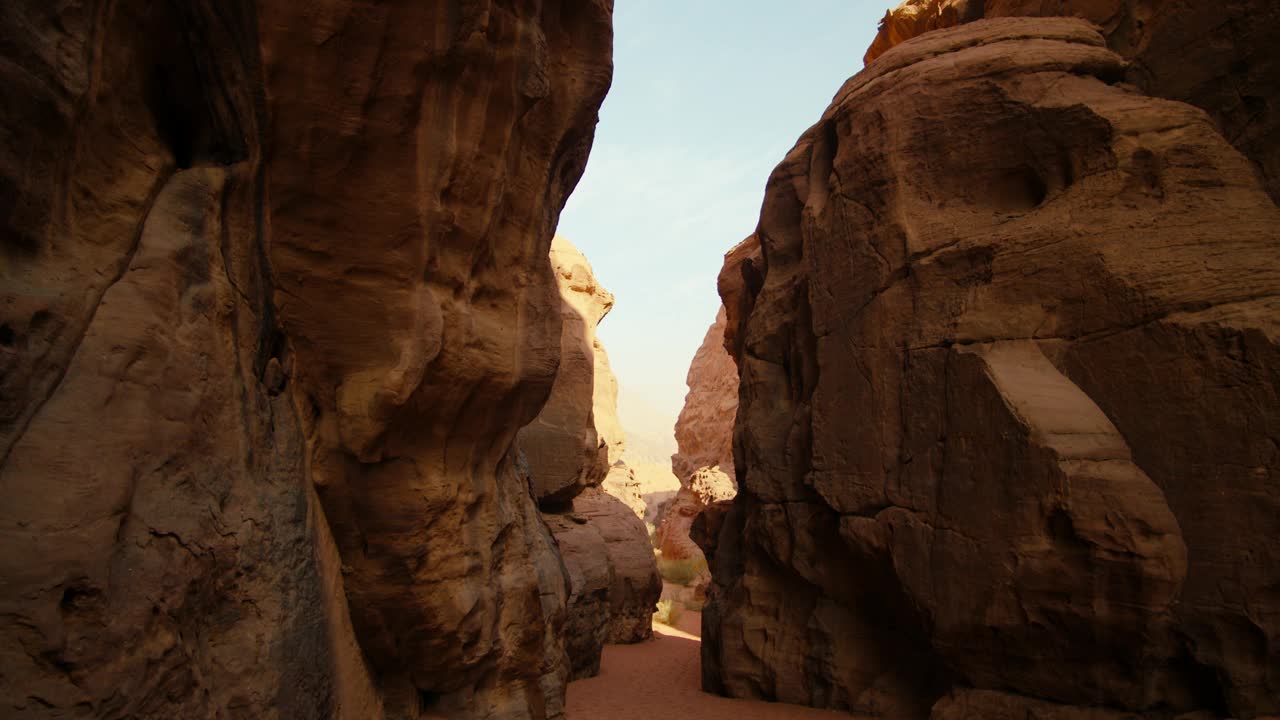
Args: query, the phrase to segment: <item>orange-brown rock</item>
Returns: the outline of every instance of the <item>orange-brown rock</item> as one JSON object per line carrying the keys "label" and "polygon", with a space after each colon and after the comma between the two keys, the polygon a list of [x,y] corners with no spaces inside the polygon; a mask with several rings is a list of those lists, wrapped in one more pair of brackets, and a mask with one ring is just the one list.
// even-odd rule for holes
{"label": "orange-brown rock", "polygon": [[680,481],[681,487],[673,500],[667,504],[655,538],[665,559],[702,558],[702,552],[690,538],[690,528],[697,515],[709,503],[732,498],[736,492],[732,447],[733,420],[737,409],[738,378],[736,365],[725,348],[725,311],[722,306],[691,363],[686,380],[689,390],[675,427],[678,451],[671,458],[673,472]]}
{"label": "orange-brown rock", "polygon": [[551,387],[559,359],[560,305],[547,255],[560,208],[582,170],[610,73],[610,2],[284,1],[55,3],[15,0],[0,7],[0,493],[0,716],[11,718],[379,718],[383,717],[552,718],[563,714],[565,582],[553,543],[509,452],[518,429],[536,416]]}
{"label": "orange-brown rock", "polygon": [[617,382],[612,373],[604,347],[595,335],[596,326],[613,306],[613,297],[598,283],[586,258],[566,240],[557,236],[552,243],[550,259],[557,278],[563,319],[560,338],[561,360],[549,397],[536,419],[520,431],[518,441],[530,487],[559,550],[566,576],[568,596],[561,604],[566,613],[565,646],[573,678],[590,677],[599,671],[601,652],[605,642],[638,642],[651,636],[650,620],[662,586],[643,520],[644,504],[633,472],[621,460],[625,436],[617,418]]}
{"label": "orange-brown rock", "polygon": [[550,256],[562,299],[561,361],[550,396],[535,420],[520,431],[521,448],[528,457],[535,497],[542,501],[557,502],[570,500],[585,487],[599,485],[622,452],[625,437],[617,418],[617,383],[611,371],[606,353],[596,336],[596,326],[613,307],[614,297],[598,283],[588,261],[568,240],[557,236],[553,241]]}
{"label": "orange-brown rock", "polygon": [[694,474],[667,505],[661,523],[656,530],[656,540],[663,557],[670,559],[701,559],[703,554],[696,543],[690,538],[690,530],[695,519],[705,508],[713,503],[732,499],[736,494],[735,484],[726,474],[717,468],[702,468]]}
{"label": "orange-brown rock", "polygon": [[542,514],[562,555],[568,579],[567,622],[564,630],[573,679],[595,676],[599,672],[601,654],[604,643],[636,643],[652,636],[651,619],[662,588],[648,534],[642,521],[626,504],[600,487],[588,487],[574,498],[568,508]]}
{"label": "orange-brown rock", "polygon": [[609,471],[601,485],[605,492],[617,499],[625,505],[643,522],[647,507],[635,470],[629,466],[623,461],[619,460],[610,467]]}
{"label": "orange-brown rock", "polygon": [[1068,0],[907,0],[886,14],[878,34],[864,57],[868,63],[899,43],[929,31],[985,18],[1029,16],[1071,16],[1085,19],[1101,27],[1109,47],[1131,61],[1123,70],[1125,78],[1152,95],[1189,103],[1208,111],[1224,136],[1253,162],[1274,202],[1280,202],[1280,144],[1274,140],[1280,133],[1280,52],[1280,4],[1270,0]]}
{"label": "orange-brown rock", "polygon": [[929,31],[951,27],[983,17],[985,0],[904,0],[900,5],[886,12],[880,23],[877,34],[864,56],[864,63],[869,63],[898,44]]}
{"label": "orange-brown rock", "polygon": [[718,467],[731,479],[734,475],[732,448],[733,418],[737,410],[738,394],[737,368],[732,358],[725,349],[724,334],[726,315],[722,306],[690,364],[686,380],[689,389],[675,427],[675,434],[678,450],[672,457],[672,470],[684,482],[700,469]]}
{"label": "orange-brown rock", "polygon": [[755,239],[731,254],[723,280],[742,380],[734,452],[740,487],[713,548],[714,589],[704,615],[704,683],[713,690],[893,717],[1160,717],[1190,712],[1249,718],[1280,712],[1280,496],[1274,438],[1280,423],[1280,214],[1250,166],[1203,111],[1119,85],[1126,63],[1090,24],[1074,18],[1005,18],[928,33],[891,49],[846,83],[819,122],[804,134],[769,180]]}

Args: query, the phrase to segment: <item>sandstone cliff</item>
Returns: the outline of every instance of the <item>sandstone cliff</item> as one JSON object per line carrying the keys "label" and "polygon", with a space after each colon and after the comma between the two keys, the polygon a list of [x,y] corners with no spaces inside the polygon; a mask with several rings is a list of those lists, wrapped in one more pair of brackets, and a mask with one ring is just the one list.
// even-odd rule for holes
{"label": "sandstone cliff", "polygon": [[737,491],[732,453],[733,420],[737,411],[738,379],[737,367],[725,348],[725,311],[722,307],[691,362],[686,381],[689,389],[675,428],[678,451],[671,457],[672,469],[681,484],[680,490],[666,506],[656,537],[664,559],[702,558],[702,552],[690,538],[690,530],[695,517],[710,503],[731,499]]}
{"label": "sandstone cliff", "polygon": [[638,642],[651,636],[650,619],[662,587],[642,516],[644,508],[633,474],[620,459],[625,442],[617,414],[617,386],[604,348],[595,335],[595,328],[612,307],[614,297],[601,287],[585,257],[567,240],[556,237],[550,255],[562,303],[561,363],[549,397],[538,417],[518,433],[519,446],[527,461],[528,482],[561,554],[568,581],[566,647],[573,678],[596,675],[604,642]]}
{"label": "sandstone cliff", "polygon": [[769,179],[757,234],[729,256],[721,282],[742,382],[734,452],[740,488],[714,546],[712,599],[704,613],[704,683],[718,691],[897,717],[1155,717],[1193,711],[1243,718],[1280,713],[1280,498],[1273,438],[1280,423],[1280,215],[1249,164],[1203,111],[1119,85],[1127,66],[1092,26],[1079,20],[1010,18],[976,22],[920,36],[889,50],[846,84]]}
{"label": "sandstone cliff", "polygon": [[565,580],[551,540],[509,453],[516,431],[536,416],[552,385],[559,358],[560,302],[547,256],[558,212],[581,174],[611,70],[611,1],[581,0],[553,3],[320,0],[304,3],[264,0],[60,3],[14,0],[0,7],[0,395],[0,714],[6,717],[503,718],[559,717],[567,669],[562,638]]}
{"label": "sandstone cliff", "polygon": [[1280,4],[1270,0],[1233,0],[1225,3],[1206,0],[907,0],[884,16],[879,32],[864,59],[869,63],[897,44],[928,31],[986,18],[1025,16],[1071,16],[1085,19],[1101,27],[1109,47],[1130,61],[1122,75],[1151,95],[1190,103],[1210,113],[1224,137],[1253,162],[1274,202],[1280,202],[1280,144],[1274,141],[1280,133],[1280,104],[1276,100],[1280,75]]}
{"label": "sandstone cliff", "polygon": [[614,462],[620,458],[625,439],[617,418],[617,383],[610,369],[607,355],[595,334],[596,326],[613,307],[614,297],[598,283],[587,260],[569,241],[557,236],[553,241],[550,257],[561,296],[562,331],[560,345],[561,359],[550,396],[536,419],[519,432],[521,448],[528,457],[535,495],[542,502],[569,501],[585,487],[599,485]]}

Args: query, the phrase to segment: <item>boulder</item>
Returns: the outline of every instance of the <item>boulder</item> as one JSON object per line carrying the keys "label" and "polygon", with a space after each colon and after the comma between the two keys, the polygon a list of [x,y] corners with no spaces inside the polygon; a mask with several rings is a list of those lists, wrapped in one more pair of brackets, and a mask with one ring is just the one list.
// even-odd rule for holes
{"label": "boulder", "polygon": [[572,506],[560,512],[548,512],[543,515],[560,549],[569,582],[566,631],[568,653],[574,679],[595,676],[598,672],[604,643],[637,643],[652,636],[652,616],[662,588],[645,526],[630,507],[597,486],[585,489],[572,500]]}

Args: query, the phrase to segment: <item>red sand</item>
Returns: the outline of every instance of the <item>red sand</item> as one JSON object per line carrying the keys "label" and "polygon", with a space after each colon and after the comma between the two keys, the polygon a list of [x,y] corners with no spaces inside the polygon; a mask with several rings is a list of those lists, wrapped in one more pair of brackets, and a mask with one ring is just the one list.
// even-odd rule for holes
{"label": "red sand", "polygon": [[697,613],[685,612],[678,622],[680,629],[654,623],[655,636],[653,640],[633,645],[605,645],[600,674],[596,677],[569,683],[567,697],[567,720],[652,720],[669,717],[685,720],[850,720],[849,715],[791,705],[731,699],[700,692],[699,646],[700,619]]}

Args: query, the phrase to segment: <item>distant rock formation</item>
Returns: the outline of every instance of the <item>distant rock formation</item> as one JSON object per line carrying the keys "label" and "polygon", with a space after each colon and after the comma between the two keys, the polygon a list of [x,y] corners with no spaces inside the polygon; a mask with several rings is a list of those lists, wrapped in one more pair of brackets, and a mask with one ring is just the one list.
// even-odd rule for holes
{"label": "distant rock formation", "polygon": [[0,508],[0,715],[9,718],[464,718],[478,720],[559,718],[563,712],[565,582],[559,559],[511,453],[516,431],[537,416],[552,386],[559,358],[560,300],[547,256],[560,210],[582,172],[611,73],[611,0],[556,2],[188,0],[93,3],[13,0],[0,4]]}
{"label": "distant rock formation", "polygon": [[[986,19],[916,37],[889,50],[848,81],[769,179],[757,234],[729,254],[720,285],[730,319],[725,334],[742,374],[735,449],[740,487],[713,545],[713,593],[703,615],[704,687],[724,693],[906,718],[1154,718],[1186,713],[1249,718],[1280,713],[1280,499],[1275,438],[1280,419],[1280,214],[1249,164],[1203,111],[1119,84],[1129,67],[1092,25],[1074,18]],[[1194,66],[1198,44],[1181,61]]]}
{"label": "distant rock formation", "polygon": [[717,467],[732,480],[734,473],[732,441],[733,419],[736,413],[738,401],[737,367],[725,348],[724,339],[726,311],[721,307],[691,362],[686,381],[689,389],[675,427],[675,433],[678,449],[671,459],[673,471],[678,478],[687,479],[703,468]]}
{"label": "distant rock formation", "polygon": [[1130,61],[1118,74],[1150,95],[1190,103],[1210,113],[1225,137],[1254,163],[1272,200],[1280,203],[1280,128],[1280,103],[1275,102],[1280,75],[1280,4],[1271,0],[1186,0],[907,0],[884,16],[878,35],[864,57],[867,64],[897,44],[929,31],[986,18],[1029,16],[1075,16],[1099,25],[1110,48]]}
{"label": "distant rock formation", "polygon": [[666,504],[656,536],[663,557],[670,559],[702,559],[702,552],[690,538],[690,529],[695,518],[709,503],[730,499],[736,494],[732,445],[733,420],[737,409],[737,368],[731,356],[726,352],[724,335],[726,316],[722,306],[691,363],[687,376],[688,393],[675,427],[678,452],[671,457],[672,469],[682,485],[672,501]]}
{"label": "distant rock formation", "polygon": [[541,414],[519,433],[519,445],[526,458],[530,486],[559,549],[568,575],[567,624],[567,650],[574,679],[596,675],[604,642],[638,642],[651,636],[651,618],[662,588],[651,546],[643,521],[644,505],[634,473],[621,460],[625,437],[617,418],[617,383],[611,371],[605,350],[595,335],[596,326],[613,305],[613,297],[599,285],[586,258],[565,239],[556,237],[550,255],[562,298],[561,367]]}

